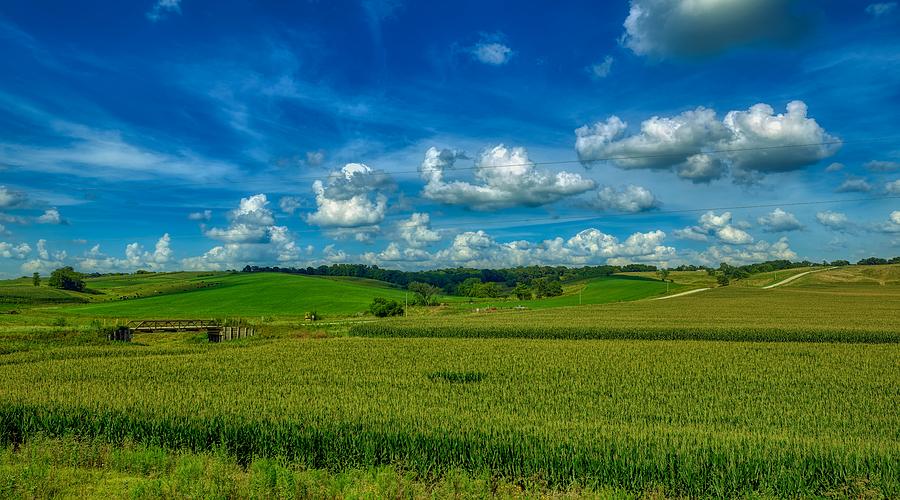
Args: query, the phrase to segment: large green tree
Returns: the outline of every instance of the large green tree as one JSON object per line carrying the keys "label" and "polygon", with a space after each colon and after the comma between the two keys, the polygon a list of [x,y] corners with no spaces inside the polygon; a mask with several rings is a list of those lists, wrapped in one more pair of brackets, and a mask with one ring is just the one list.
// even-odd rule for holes
{"label": "large green tree", "polygon": [[440,288],[427,283],[417,282],[413,282],[408,285],[408,289],[416,295],[416,302],[421,305],[427,306],[436,305],[436,295],[440,292]]}
{"label": "large green tree", "polygon": [[48,284],[52,287],[74,291],[83,291],[85,288],[85,282],[82,274],[76,271],[70,266],[55,269],[51,274]]}

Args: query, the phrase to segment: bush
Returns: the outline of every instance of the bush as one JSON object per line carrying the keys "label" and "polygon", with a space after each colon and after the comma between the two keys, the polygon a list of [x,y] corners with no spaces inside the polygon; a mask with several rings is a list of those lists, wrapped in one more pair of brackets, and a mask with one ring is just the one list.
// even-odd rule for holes
{"label": "bush", "polygon": [[398,316],[404,313],[403,305],[396,301],[380,297],[375,297],[369,307],[369,311],[376,317],[383,317]]}

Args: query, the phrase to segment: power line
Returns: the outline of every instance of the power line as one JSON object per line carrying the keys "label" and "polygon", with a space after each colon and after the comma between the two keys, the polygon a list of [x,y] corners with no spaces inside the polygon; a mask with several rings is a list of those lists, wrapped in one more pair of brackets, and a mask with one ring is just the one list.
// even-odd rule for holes
{"label": "power line", "polygon": [[[693,152],[680,152],[632,155],[617,155],[584,159],[534,162],[499,165],[489,165],[455,166],[447,170],[454,171],[460,171],[513,168],[527,166],[549,166],[573,164],[591,164],[604,162],[684,157],[693,154],[709,154],[713,155],[759,151],[768,151],[822,146],[877,142],[900,139],[896,136],[860,139],[852,140],[839,140],[810,143],[738,148],[716,149]],[[307,181],[324,180],[343,177],[343,173],[339,171],[319,176],[303,176],[286,179],[259,179],[233,180],[225,179],[214,182],[186,182],[175,184],[163,185],[155,184],[154,189],[167,188],[223,186],[239,184],[243,185],[275,183],[294,183]],[[422,173],[419,168],[415,170],[407,170],[391,171],[375,170],[371,175],[388,175],[392,176]],[[130,191],[123,188],[88,187],[90,188],[78,188],[87,191]]]}
{"label": "power line", "polygon": [[[635,217],[652,217],[660,215],[666,215],[712,211],[736,210],[820,205],[876,201],[891,199],[900,199],[900,196],[891,195],[872,197],[776,203],[691,208],[672,210],[661,210],[638,212],[620,212],[586,216],[558,216],[536,217],[512,219],[468,221],[452,223],[445,223],[432,226],[431,230],[440,230],[464,226],[502,225],[494,229],[513,229],[518,224],[537,222],[558,223],[564,223],[583,222]],[[324,228],[291,230],[290,233],[301,234],[327,232],[331,230],[363,230],[370,225],[354,228]],[[135,236],[120,238],[91,239],[91,242],[114,241],[121,241],[125,239],[153,239],[160,238],[159,234],[148,236]],[[200,240],[215,239],[205,235],[169,235],[174,240]],[[64,242],[71,242],[71,239],[58,239],[47,241]],[[396,216],[391,222],[404,219]]]}

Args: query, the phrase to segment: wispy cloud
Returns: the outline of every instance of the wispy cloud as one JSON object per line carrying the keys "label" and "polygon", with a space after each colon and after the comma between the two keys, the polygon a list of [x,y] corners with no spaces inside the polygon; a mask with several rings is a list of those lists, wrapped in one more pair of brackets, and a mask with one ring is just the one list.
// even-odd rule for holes
{"label": "wispy cloud", "polygon": [[182,0],[157,0],[157,1],[150,10],[146,14],[147,18],[152,22],[157,22],[163,19],[168,15],[172,13],[181,14],[181,9],[180,4]]}

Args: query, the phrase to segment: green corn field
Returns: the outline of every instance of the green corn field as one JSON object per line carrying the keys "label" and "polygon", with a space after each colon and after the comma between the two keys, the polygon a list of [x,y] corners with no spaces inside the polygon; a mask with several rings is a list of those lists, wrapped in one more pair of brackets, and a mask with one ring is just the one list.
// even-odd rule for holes
{"label": "green corn field", "polygon": [[32,436],[80,437],[117,443],[134,442],[198,452],[219,448],[243,464],[274,457],[311,468],[333,470],[394,464],[423,477],[439,477],[453,470],[539,480],[554,487],[612,487],[635,492],[659,489],[670,495],[725,496],[759,492],[780,496],[816,496],[862,479],[888,496],[900,495],[900,363],[900,346],[893,344],[763,343],[688,341],[569,341],[561,340],[332,338],[264,341],[173,349],[137,345],[106,352],[91,346],[69,348],[54,360],[19,352],[0,366],[0,428],[6,442],[26,441]]}

